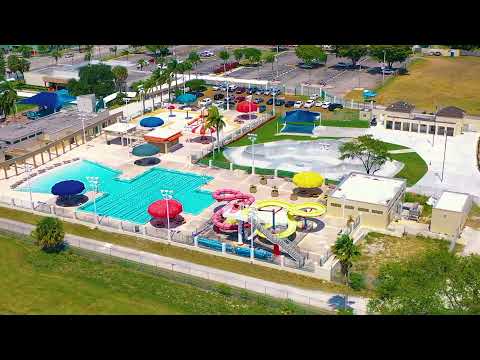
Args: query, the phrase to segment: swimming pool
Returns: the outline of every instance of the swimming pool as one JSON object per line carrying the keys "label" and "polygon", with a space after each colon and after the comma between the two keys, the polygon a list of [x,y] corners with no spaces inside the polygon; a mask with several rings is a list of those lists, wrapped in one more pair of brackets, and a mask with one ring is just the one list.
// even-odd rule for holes
{"label": "swimming pool", "polygon": [[[213,177],[205,176],[157,167],[150,169],[131,179],[119,179],[121,172],[91,161],[85,160],[70,164],[52,171],[31,181],[32,192],[51,193],[51,188],[55,183],[65,180],[78,180],[84,183],[88,192],[89,187],[86,176],[99,176],[99,192],[104,193],[96,198],[97,213],[101,216],[105,215],[118,219],[144,224],[151,220],[146,210],[151,203],[162,198],[160,193],[161,189],[174,190],[173,198],[181,202],[185,213],[196,215],[215,202],[210,192],[198,189],[203,185],[211,181]],[[89,201],[79,209],[90,212],[94,211],[93,201]],[[16,190],[20,191],[29,191],[26,185]]]}

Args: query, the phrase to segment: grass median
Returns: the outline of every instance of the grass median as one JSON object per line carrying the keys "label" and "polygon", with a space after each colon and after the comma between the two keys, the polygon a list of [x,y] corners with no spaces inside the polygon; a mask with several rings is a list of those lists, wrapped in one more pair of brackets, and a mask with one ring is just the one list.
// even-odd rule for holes
{"label": "grass median", "polygon": [[[133,236],[109,232],[97,229],[93,229],[87,226],[63,221],[65,232],[71,234],[131,248],[191,262],[257,278],[307,289],[316,289],[340,293],[347,292],[351,294],[362,295],[368,295],[368,293],[362,292],[356,292],[342,285],[298,274],[291,273],[286,271],[278,270],[214,255],[208,254],[193,250],[157,242]],[[0,217],[35,225],[42,216],[15,209],[7,208],[0,206]]]}

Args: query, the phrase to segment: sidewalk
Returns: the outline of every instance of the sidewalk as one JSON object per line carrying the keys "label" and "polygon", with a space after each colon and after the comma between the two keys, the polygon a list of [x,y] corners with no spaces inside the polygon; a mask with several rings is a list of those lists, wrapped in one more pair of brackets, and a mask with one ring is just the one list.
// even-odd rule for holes
{"label": "sidewalk", "polygon": [[[69,234],[65,234],[65,241],[71,246],[101,253],[141,263],[187,274],[205,279],[219,282],[282,299],[289,299],[296,302],[313,306],[327,310],[332,311],[343,306],[343,295],[331,293],[318,290],[309,290],[263,280],[239,274],[159,255],[81,237]],[[34,227],[33,225],[0,218],[0,229],[23,234],[30,234]],[[352,308],[355,314],[362,315],[366,314],[367,298],[348,296],[348,306]]]}

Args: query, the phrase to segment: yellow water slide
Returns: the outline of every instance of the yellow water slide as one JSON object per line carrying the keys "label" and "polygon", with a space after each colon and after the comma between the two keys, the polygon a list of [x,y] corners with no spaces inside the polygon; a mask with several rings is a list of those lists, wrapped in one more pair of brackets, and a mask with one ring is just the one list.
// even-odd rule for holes
{"label": "yellow water slide", "polygon": [[[283,208],[287,210],[287,229],[275,235],[280,238],[285,238],[291,235],[296,232],[297,226],[297,221],[294,216],[309,217],[318,217],[322,215],[326,212],[326,208],[324,205],[314,202],[307,202],[299,204],[293,204],[285,201],[279,200],[272,200],[263,200],[255,202],[252,206],[257,209],[261,209],[265,207],[273,206],[277,206]],[[257,234],[260,236],[265,237],[265,235],[257,230]],[[266,228],[272,227],[272,224],[266,224]],[[302,210],[304,209],[310,209],[310,211]]]}

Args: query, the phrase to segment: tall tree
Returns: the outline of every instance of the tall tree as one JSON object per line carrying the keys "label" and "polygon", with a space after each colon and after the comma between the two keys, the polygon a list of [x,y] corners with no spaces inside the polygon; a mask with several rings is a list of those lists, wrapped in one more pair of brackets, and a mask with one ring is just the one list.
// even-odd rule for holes
{"label": "tall tree", "polygon": [[26,58],[30,58],[32,55],[33,49],[31,46],[27,45],[21,45],[16,49],[17,53],[21,54],[22,57]]}
{"label": "tall tree", "polygon": [[327,61],[327,55],[321,47],[313,45],[300,45],[295,48],[295,52],[296,56],[300,59],[306,64],[310,65],[313,63],[321,63]]}
{"label": "tall tree", "polygon": [[147,60],[142,58],[137,61],[137,65],[141,66],[140,67],[140,70],[143,70],[144,67],[148,65],[148,61]]}
{"label": "tall tree", "polygon": [[256,48],[243,48],[243,57],[251,63],[249,64],[257,64],[261,61],[261,57],[262,55],[261,50],[260,50]]}
{"label": "tall tree", "polygon": [[144,85],[145,96],[149,96],[150,95],[152,102],[152,112],[155,108],[155,97],[154,93],[156,89],[157,85],[157,79],[152,75],[145,81],[143,87]]}
{"label": "tall tree", "polygon": [[112,72],[114,76],[116,87],[118,91],[122,91],[126,90],[126,88],[125,83],[128,77],[128,71],[126,67],[120,66],[115,66],[112,68]]}
{"label": "tall tree", "polygon": [[117,55],[117,51],[118,49],[117,45],[115,45],[111,47],[110,46],[109,50],[112,54],[113,52],[115,57]]}
{"label": "tall tree", "polygon": [[8,81],[5,85],[4,83],[0,92],[0,112],[4,114],[7,118],[10,115],[16,115],[17,111],[16,105],[18,98],[17,93],[13,86]]}
{"label": "tall tree", "polygon": [[50,46],[48,45],[38,45],[37,49],[38,51],[41,55],[45,55],[49,53],[50,51]]}
{"label": "tall tree", "polygon": [[51,217],[44,217],[37,223],[36,227],[32,233],[32,236],[35,240],[38,245],[45,251],[58,250],[63,243],[65,234],[62,223],[59,219]]}
{"label": "tall tree", "polygon": [[197,52],[195,51],[193,51],[189,53],[188,60],[192,65],[196,70],[197,65],[201,62],[201,58]]}
{"label": "tall tree", "polygon": [[225,73],[226,71],[226,64],[229,58],[230,58],[230,54],[227,50],[223,50],[219,52],[219,58],[223,61],[224,71]]}
{"label": "tall tree", "polygon": [[220,115],[218,108],[215,106],[211,106],[208,110],[208,116],[206,120],[206,125],[205,123],[206,128],[215,128],[217,136],[217,147],[219,151],[220,149],[220,132],[226,125],[222,115]]}
{"label": "tall tree", "polygon": [[233,52],[234,57],[237,62],[241,62],[240,61],[243,57],[244,56],[244,52],[242,48],[236,48],[238,49],[234,49]]}
{"label": "tall tree", "polygon": [[343,144],[339,147],[340,155],[339,159],[343,160],[348,158],[351,159],[359,159],[363,165],[367,174],[375,174],[391,157],[388,152],[388,149],[385,143],[376,139],[371,135],[364,135]]}
{"label": "tall tree", "polygon": [[350,59],[352,62],[352,66],[355,67],[357,63],[360,59],[368,54],[369,50],[368,46],[364,45],[334,45],[334,52],[337,57],[344,57]]}
{"label": "tall tree", "polygon": [[6,66],[5,59],[2,51],[0,54],[0,81],[4,80],[5,78]]}
{"label": "tall tree", "polygon": [[94,65],[90,65],[84,66],[79,69],[79,80],[73,79],[68,82],[67,87],[70,93],[74,96],[89,94],[94,94],[98,97],[104,97],[111,94],[115,91],[115,77],[110,66],[105,64],[96,64]]}
{"label": "tall tree", "polygon": [[[343,234],[338,237],[336,241],[332,246],[331,250],[334,255],[338,260],[341,266],[341,271],[344,277],[346,286],[348,286],[350,282],[349,279],[351,269],[353,265],[354,260],[358,258],[361,254],[359,247],[353,243],[353,239],[347,234]],[[344,305],[345,309],[347,306],[347,294],[345,294]]]}
{"label": "tall tree", "polygon": [[58,49],[57,47],[50,52],[50,56],[55,60],[55,64],[58,64],[58,59],[62,57],[63,55],[63,51]]}
{"label": "tall tree", "polygon": [[398,62],[402,62],[406,60],[412,53],[411,46],[407,45],[373,45],[369,47],[369,52],[370,56],[380,62],[384,62],[384,57],[389,68],[392,68],[393,63]]}
{"label": "tall tree", "polygon": [[171,61],[167,64],[167,68],[172,75],[174,76],[175,80],[175,89],[179,88],[178,87],[178,80],[177,75],[179,71],[179,62],[174,58],[170,60]]}
{"label": "tall tree", "polygon": [[271,63],[272,65],[272,79],[274,76],[274,68],[275,56],[271,51],[264,56],[264,61],[267,63]]}
{"label": "tall tree", "polygon": [[[187,59],[182,63],[184,72],[188,72],[189,76],[189,81],[191,78],[191,71],[193,68],[193,66],[191,62]],[[184,82],[185,84],[185,80],[184,78]]]}
{"label": "tall tree", "polygon": [[369,311],[376,313],[397,315],[419,315],[448,314],[452,315],[480,314],[480,256],[476,255],[464,256],[459,256],[449,252],[446,244],[439,249],[426,251],[423,255],[384,264],[380,268],[375,287],[376,293],[375,297],[370,300],[368,306]]}

